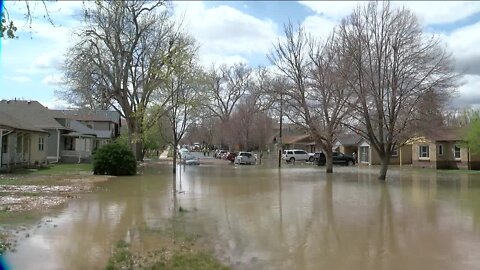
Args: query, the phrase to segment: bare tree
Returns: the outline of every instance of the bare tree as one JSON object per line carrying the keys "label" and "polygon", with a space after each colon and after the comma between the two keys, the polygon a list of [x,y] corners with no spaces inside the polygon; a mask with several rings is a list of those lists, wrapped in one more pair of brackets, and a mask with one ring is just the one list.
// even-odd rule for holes
{"label": "bare tree", "polygon": [[442,45],[438,38],[423,33],[422,28],[414,14],[405,8],[393,9],[388,2],[369,2],[368,5],[355,9],[352,14],[343,20],[339,29],[341,40],[339,44],[345,59],[352,67],[344,73],[343,77],[358,99],[358,103],[351,105],[354,110],[352,114],[353,119],[348,126],[368,140],[381,159],[381,167],[379,179],[385,180],[388,166],[393,148],[400,143],[411,134],[413,126],[417,126],[426,120],[416,113],[421,106],[430,106],[424,102],[426,96],[437,96],[448,95],[454,88],[455,77],[450,56]]}
{"label": "bare tree", "polygon": [[288,80],[290,86],[286,86],[284,94],[288,97],[285,101],[289,105],[286,109],[289,120],[302,127],[309,132],[316,142],[326,153],[326,169],[327,174],[333,172],[333,142],[342,125],[343,118],[349,113],[348,105],[351,95],[343,81],[338,78],[339,71],[344,66],[335,45],[336,40],[334,34],[323,44],[307,36],[303,28],[299,26],[297,31],[291,23],[284,27],[285,41],[279,41],[275,46],[273,52],[268,56],[271,60]]}
{"label": "bare tree", "polygon": [[219,118],[223,122],[228,121],[231,115],[233,110],[238,102],[248,90],[249,78],[251,74],[251,69],[242,64],[234,64],[236,65],[229,66],[223,65],[218,69],[213,66],[207,73],[205,79],[205,96],[208,101],[205,105],[206,109]]}
{"label": "bare tree", "polygon": [[[164,89],[167,96],[165,115],[168,118],[173,137],[173,168],[172,166],[173,173],[176,173],[177,146],[182,139],[189,126],[196,122],[197,110],[200,106],[200,96],[197,88],[198,82],[198,78],[200,74],[199,69],[195,66],[194,57],[195,50],[191,49],[186,49],[184,52],[184,56],[177,59],[172,72],[166,81]],[[193,45],[191,41],[187,40],[187,42]],[[184,46],[187,48],[190,46]]]}
{"label": "bare tree", "polygon": [[77,97],[94,96],[101,99],[95,102],[108,104],[117,110],[126,119],[129,132],[129,142],[135,155],[138,160],[142,159],[142,138],[144,118],[146,109],[150,102],[152,94],[158,91],[171,69],[171,63],[183,50],[182,34],[173,24],[168,13],[164,8],[164,1],[134,0],[136,1],[114,1],[110,2],[96,1],[93,9],[85,8],[85,25],[79,33],[79,42],[70,49],[66,62],[66,78],[72,86],[72,94],[82,93]]}
{"label": "bare tree", "polygon": [[214,117],[220,120],[216,125],[215,136],[220,140],[216,143],[224,144],[226,136],[225,132],[228,128],[228,122],[234,110],[241,99],[249,90],[250,78],[252,71],[244,64],[235,64],[230,66],[224,65],[219,68],[213,66],[205,74],[202,86],[204,105],[205,110]]}

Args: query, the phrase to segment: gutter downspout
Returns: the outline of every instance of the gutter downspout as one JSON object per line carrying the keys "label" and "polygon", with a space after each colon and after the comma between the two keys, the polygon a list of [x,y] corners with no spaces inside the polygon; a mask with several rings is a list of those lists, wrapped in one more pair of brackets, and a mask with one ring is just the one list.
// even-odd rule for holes
{"label": "gutter downspout", "polygon": [[59,145],[60,147],[60,131],[57,127],[56,131],[57,129],[57,158],[56,160],[57,164],[59,162],[60,152]]}

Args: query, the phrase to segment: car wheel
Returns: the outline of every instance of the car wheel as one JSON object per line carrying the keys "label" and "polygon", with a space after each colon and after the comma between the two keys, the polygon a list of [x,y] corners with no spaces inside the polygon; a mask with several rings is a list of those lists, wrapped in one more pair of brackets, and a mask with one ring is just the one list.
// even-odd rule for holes
{"label": "car wheel", "polygon": [[293,163],[294,161],[295,163],[295,158],[293,157],[292,156],[289,160],[289,162]]}
{"label": "car wheel", "polygon": [[314,157],[309,157],[309,160],[307,161],[312,162],[314,161]]}
{"label": "car wheel", "polygon": [[354,165],[353,161],[349,160],[351,161],[348,161],[347,166],[353,166]]}

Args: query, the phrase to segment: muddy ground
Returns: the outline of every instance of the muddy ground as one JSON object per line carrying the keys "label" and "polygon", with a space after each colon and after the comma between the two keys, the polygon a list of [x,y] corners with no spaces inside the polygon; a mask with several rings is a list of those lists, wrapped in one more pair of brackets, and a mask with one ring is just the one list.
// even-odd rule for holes
{"label": "muddy ground", "polygon": [[28,223],[38,215],[62,204],[72,199],[80,197],[82,193],[90,192],[96,189],[95,183],[106,181],[112,176],[96,176],[89,172],[80,172],[75,174],[55,175],[17,174],[4,174],[0,175],[0,255],[7,250],[15,251],[16,236],[28,229]]}

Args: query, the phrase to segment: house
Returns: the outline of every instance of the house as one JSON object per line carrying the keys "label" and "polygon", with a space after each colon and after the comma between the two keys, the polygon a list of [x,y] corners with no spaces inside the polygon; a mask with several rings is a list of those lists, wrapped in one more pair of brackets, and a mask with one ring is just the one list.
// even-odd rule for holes
{"label": "house", "polygon": [[51,110],[54,114],[56,120],[63,125],[71,129],[68,133],[62,134],[61,155],[62,162],[89,162],[94,151],[98,148],[113,141],[119,135],[120,129],[120,114],[115,111],[107,111],[103,110],[99,111],[77,110]]}
{"label": "house", "polygon": [[118,112],[104,111],[56,110],[50,110],[36,101],[12,100],[8,101],[4,100],[0,102],[0,112],[18,119],[22,119],[22,125],[36,132],[45,132],[44,143],[45,147],[46,157],[49,162],[89,162],[95,149],[103,145],[111,142],[115,137],[119,135],[120,127],[120,116]]}
{"label": "house", "polygon": [[46,154],[47,148],[45,141],[48,132],[38,128],[32,127],[26,122],[22,120],[4,112],[0,112],[0,144],[1,148],[0,153],[0,171],[4,170],[9,171],[14,168],[24,166],[28,167],[35,166],[39,166],[47,162]]}
{"label": "house", "polygon": [[311,152],[313,153],[321,150],[319,146],[317,146],[313,139],[310,135],[306,134],[301,134],[303,135],[293,135],[283,136],[282,139],[282,143],[284,147],[283,150],[290,149],[299,149],[304,150],[307,152]]}
{"label": "house", "polygon": [[17,119],[22,119],[25,125],[33,129],[39,129],[47,132],[46,140],[45,144],[47,145],[46,150],[47,159],[50,161],[59,162],[60,160],[60,144],[61,134],[68,132],[70,129],[62,125],[54,119],[54,114],[45,107],[36,101],[14,100],[2,100],[0,103],[0,112],[13,116]]}
{"label": "house", "polygon": [[[370,144],[365,138],[361,138],[358,143],[357,153],[358,153],[357,157],[359,165],[381,165],[381,160],[377,152]],[[395,147],[391,155],[389,164],[392,165],[400,165],[400,166],[408,164],[412,164],[412,144],[404,144],[400,147]]]}
{"label": "house", "polygon": [[70,119],[76,121],[81,124],[85,126],[89,129],[87,133],[93,131],[95,135],[95,139],[93,142],[93,149],[96,149],[101,146],[105,144],[111,143],[114,139],[120,135],[120,131],[122,126],[121,118],[120,114],[116,111],[100,110],[96,111],[86,110],[52,110],[58,119]]}
{"label": "house", "polygon": [[360,135],[356,134],[344,134],[337,136],[333,144],[333,151],[340,152],[348,155],[352,155],[354,152],[358,153],[358,145],[360,141],[362,138]]}
{"label": "house", "polygon": [[442,127],[431,131],[427,134],[411,138],[408,142],[412,145],[412,163],[414,167],[445,169],[480,169],[480,156],[471,155],[468,148],[463,145],[462,141],[463,129],[446,127]]}

